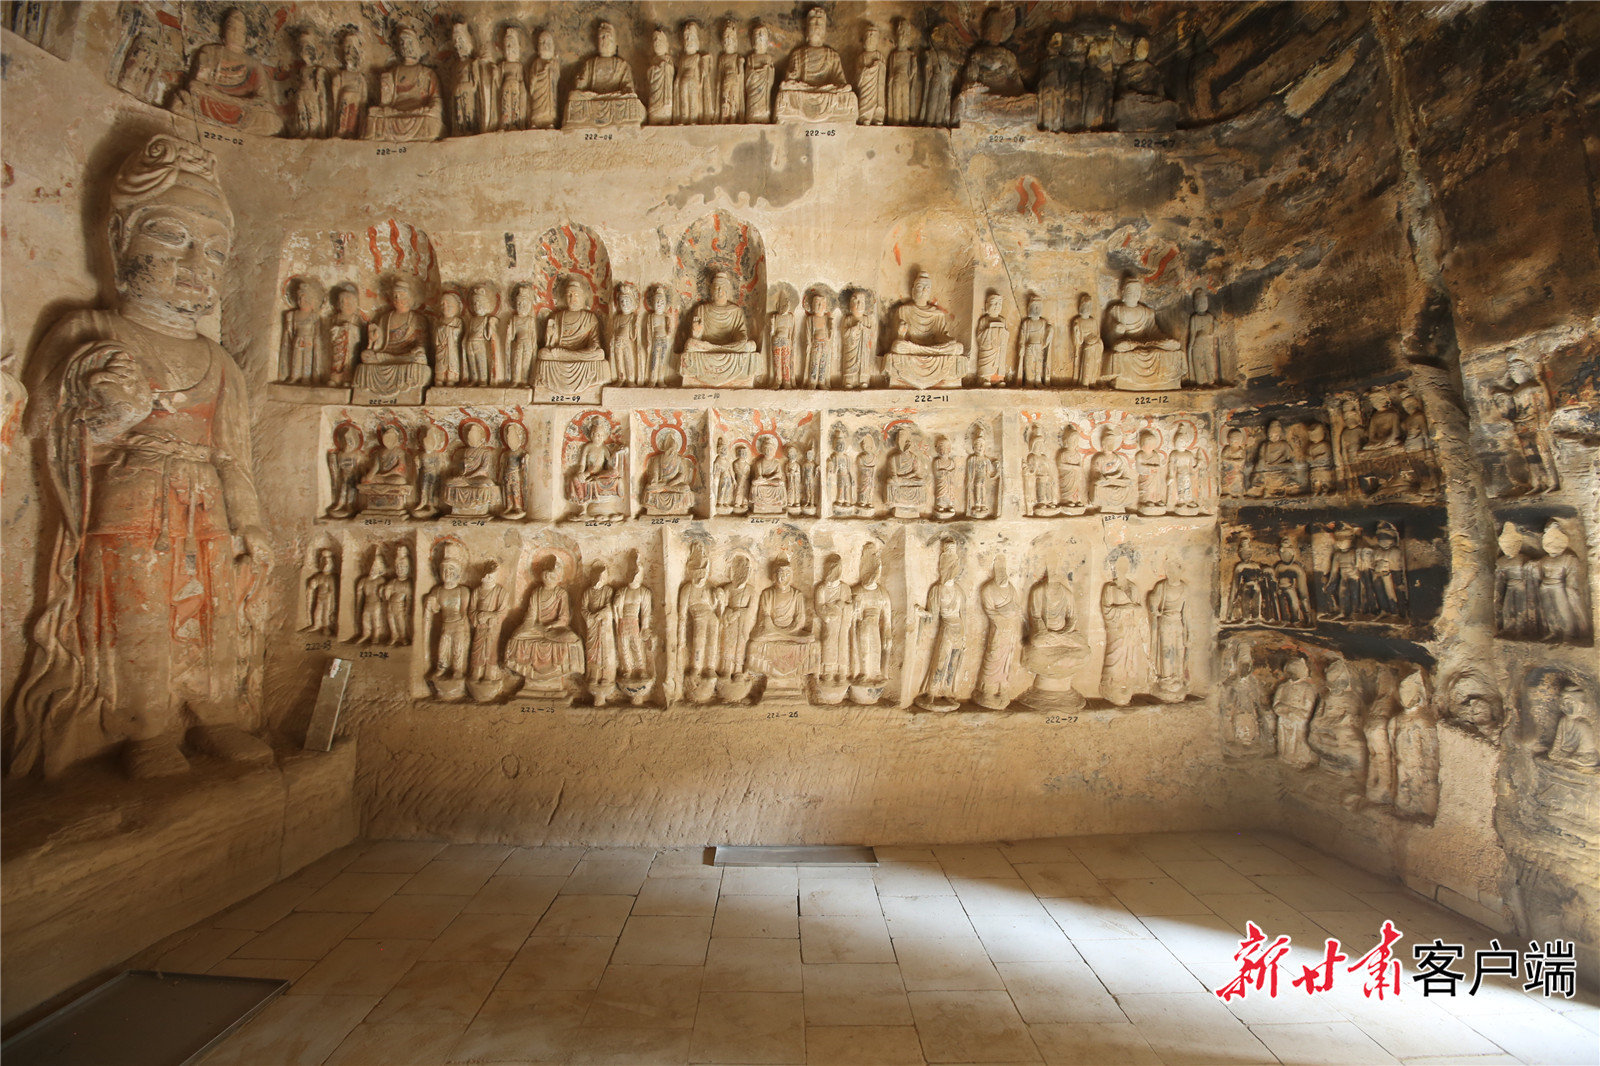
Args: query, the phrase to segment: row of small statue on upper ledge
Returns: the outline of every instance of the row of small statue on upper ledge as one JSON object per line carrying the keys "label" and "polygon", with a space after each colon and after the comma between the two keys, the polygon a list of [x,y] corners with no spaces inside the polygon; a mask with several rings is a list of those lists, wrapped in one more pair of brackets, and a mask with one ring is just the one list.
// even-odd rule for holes
{"label": "row of small statue on upper ledge", "polygon": [[547,312],[541,325],[533,286],[519,284],[512,293],[513,316],[502,326],[495,289],[482,283],[469,289],[467,308],[454,290],[440,294],[436,314],[418,310],[419,285],[406,275],[390,282],[390,307],[366,321],[354,286],[337,287],[332,317],[324,319],[322,285],[302,276],[290,284],[295,307],[284,314],[280,345],[280,380],[291,385],[355,384],[357,402],[421,404],[426,387],[533,387],[542,401],[593,402],[604,385],[668,386],[723,388],[865,388],[885,382],[892,388],[957,388],[963,385],[1045,387],[1068,385],[1152,392],[1221,384],[1218,335],[1205,290],[1195,291],[1185,342],[1166,336],[1137,279],[1124,280],[1120,296],[1097,321],[1091,297],[1085,293],[1067,330],[1067,351],[1061,351],[1039,295],[1030,295],[1013,344],[1001,296],[991,291],[976,325],[970,361],[950,314],[932,301],[932,277],[922,272],[913,281],[911,299],[892,308],[886,345],[865,290],[847,290],[848,313],[841,315],[825,292],[811,291],[799,322],[782,295],[763,332],[734,298],[738,288],[731,274],[717,271],[710,280],[710,299],[693,305],[687,338],[679,338],[677,315],[665,285],[649,289],[650,310],[641,314],[637,287],[625,282],[616,289],[616,309],[603,315],[593,312],[586,282],[572,276],[559,285],[565,306]]}
{"label": "row of small statue on upper ledge", "polygon": [[[402,22],[395,35],[396,64],[379,74],[377,100],[373,103],[359,34],[347,32],[340,41],[341,70],[321,66],[314,31],[300,30],[289,132],[298,137],[422,141],[507,130],[662,125],[793,122],[950,127],[967,120],[1009,125],[1029,123],[1048,131],[1174,129],[1179,116],[1142,37],[1125,49],[1114,32],[1052,34],[1031,92],[1011,44],[1015,17],[1000,8],[987,12],[981,38],[962,59],[958,35],[945,23],[933,29],[933,47],[919,55],[920,32],[909,19],[896,19],[893,50],[881,50],[882,30],[867,24],[852,84],[839,52],[827,44],[827,13],[819,6],[807,13],[805,43],[794,49],[779,81],[770,29],[757,20],[749,29],[751,52],[740,52],[741,26],[731,17],[721,22],[721,55],[701,51],[701,25],[691,18],[681,25],[682,55],[674,60],[668,29],[655,28],[642,101],[631,64],[617,54],[617,33],[607,21],[596,26],[597,54],[585,60],[560,112],[561,65],[551,31],[539,30],[531,63],[523,64],[523,29],[513,24],[500,28],[501,60],[495,60],[493,44],[479,48],[467,20],[451,25],[452,55],[444,83],[427,57],[419,28]],[[170,103],[173,110],[215,125],[271,136],[286,131],[267,68],[249,54],[245,14],[234,9],[223,18],[221,43],[200,47],[187,85]],[[144,96],[155,79],[153,47],[134,44],[118,81]]]}

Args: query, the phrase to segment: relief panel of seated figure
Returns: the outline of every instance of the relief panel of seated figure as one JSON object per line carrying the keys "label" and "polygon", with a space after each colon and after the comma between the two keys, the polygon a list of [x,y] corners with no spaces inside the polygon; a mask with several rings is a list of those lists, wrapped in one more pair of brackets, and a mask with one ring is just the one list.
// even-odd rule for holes
{"label": "relief panel of seated figure", "polygon": [[760,354],[746,310],[734,302],[735,284],[733,276],[725,271],[717,271],[711,279],[711,300],[697,304],[691,312],[691,333],[680,356],[680,374],[684,387],[753,387],[759,372]]}
{"label": "relief panel of seated figure", "polygon": [[765,694],[804,692],[807,677],[817,671],[817,653],[805,594],[794,586],[793,563],[781,557],[773,566],[773,583],[761,592],[757,602],[756,621],[749,638],[749,664],[752,671],[764,675],[766,680]]}
{"label": "relief panel of seated figure", "polygon": [[221,43],[204,45],[197,52],[194,70],[186,88],[174,97],[172,110],[210,124],[266,136],[281,133],[283,123],[272,97],[272,80],[265,66],[247,53],[248,33],[244,12],[234,8],[223,17]]}
{"label": "relief panel of seated figure", "polygon": [[779,438],[771,433],[760,435],[757,441],[757,454],[750,464],[750,476],[748,492],[749,513],[757,515],[777,515],[785,513],[787,504],[787,491],[783,461],[778,458]]}
{"label": "relief panel of seated figure", "polygon": [[562,564],[552,558],[529,593],[524,620],[506,645],[505,668],[524,678],[523,694],[558,697],[566,693],[569,679],[585,672],[584,644],[571,627],[572,614],[570,594],[562,584]]}
{"label": "relief panel of seated figure", "polygon": [[403,25],[396,32],[396,52],[400,60],[393,68],[379,74],[379,100],[368,109],[363,135],[365,139],[383,141],[435,141],[443,135],[444,123],[441,87],[437,73],[421,61],[426,54],[417,31],[411,26]]}
{"label": "relief panel of seated figure", "polygon": [[427,340],[431,328],[426,315],[416,308],[419,293],[413,279],[401,275],[392,281],[390,296],[391,307],[377,315],[369,329],[368,346],[361,352],[354,378],[355,393],[352,401],[358,405],[374,401],[411,405],[420,404],[433,373],[428,361]]}
{"label": "relief panel of seated figure", "polygon": [[689,515],[694,505],[693,474],[693,462],[688,453],[681,430],[668,427],[658,431],[653,441],[655,450],[646,461],[641,485],[645,514],[655,516]]}
{"label": "relief panel of seated figure", "polygon": [[776,121],[857,123],[859,106],[856,93],[847,80],[839,53],[826,44],[827,14],[822,7],[812,7],[806,16],[806,42],[791,53],[784,80],[779,84],[775,113]]}
{"label": "relief panel of seated figure", "polygon": [[451,515],[458,517],[486,517],[500,509],[501,489],[498,474],[499,447],[492,441],[488,427],[478,419],[463,420],[459,431],[463,446],[460,457],[459,473],[444,483],[444,501]]}
{"label": "relief panel of seated figure", "polygon": [[1104,338],[1108,346],[1107,356],[1114,385],[1118,390],[1158,391],[1179,389],[1188,369],[1182,343],[1164,335],[1152,308],[1142,302],[1143,284],[1134,277],[1123,281],[1120,300],[1107,306],[1104,319]]}
{"label": "relief panel of seated figure", "polygon": [[919,273],[913,283],[911,300],[898,306],[894,312],[892,339],[885,361],[890,386],[894,388],[959,388],[965,371],[965,347],[955,337],[949,314],[932,302],[932,280],[929,274]]}
{"label": "relief panel of seated figure", "polygon": [[563,287],[565,308],[551,313],[545,324],[545,345],[538,352],[534,385],[542,399],[549,396],[580,397],[582,402],[597,399],[599,389],[612,380],[611,367],[602,346],[599,316],[589,309],[589,300],[582,281],[569,278]]}
{"label": "relief panel of seated figure", "polygon": [[628,61],[618,55],[616,33],[611,23],[601,21],[596,30],[598,54],[584,61],[577,80],[567,99],[563,127],[568,129],[642,125],[645,118],[645,108],[636,91],[633,71]]}

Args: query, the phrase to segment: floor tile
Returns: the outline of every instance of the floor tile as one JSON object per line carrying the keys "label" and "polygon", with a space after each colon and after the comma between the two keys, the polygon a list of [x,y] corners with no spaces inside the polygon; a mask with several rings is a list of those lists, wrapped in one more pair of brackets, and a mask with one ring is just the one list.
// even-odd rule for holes
{"label": "floor tile", "polygon": [[609,961],[616,942],[614,938],[576,937],[535,937],[529,938],[507,966],[496,989],[517,993],[550,991],[589,990],[597,988]]}
{"label": "floor tile", "polygon": [[358,913],[296,911],[283,918],[234,951],[233,958],[320,959],[365,919]]}
{"label": "floor tile", "polygon": [[303,900],[294,909],[306,911],[326,911],[369,912],[375,909],[396,892],[411,876],[404,873],[373,873],[346,870]]}
{"label": "floor tile", "polygon": [[1260,886],[1219,859],[1211,858],[1203,860],[1159,861],[1164,872],[1191,894],[1236,894],[1260,891]]}
{"label": "floor tile", "polygon": [[517,849],[511,845],[488,843],[456,843],[447,845],[434,857],[434,861],[454,862],[471,861],[491,861],[497,864],[501,863]]}
{"label": "floor tile", "polygon": [[597,846],[586,848],[583,858],[584,861],[628,862],[637,862],[652,863],[659,852],[657,848],[646,845],[636,846]]}
{"label": "floor tile", "polygon": [[1535,1013],[1521,1013],[1462,1015],[1461,1020],[1494,1043],[1501,1049],[1528,1062],[1554,1066],[1560,1064],[1592,1064],[1600,1060],[1600,1045],[1593,1032],[1550,1011],[1542,1010]]}
{"label": "floor tile", "polygon": [[432,939],[440,935],[461,911],[469,897],[450,895],[396,895],[383,903],[348,935],[358,938],[399,938]]}
{"label": "floor tile", "polygon": [[463,907],[464,913],[497,913],[542,916],[555,898],[566,877],[508,875],[496,873]]}
{"label": "floor tile", "polygon": [[1033,863],[1078,862],[1067,839],[1047,839],[1016,842],[1003,842],[998,845],[1001,854],[1014,866],[1023,863]]}
{"label": "floor tile", "polygon": [[1015,868],[1025,883],[1038,897],[1082,897],[1104,895],[1107,891],[1097,877],[1079,861],[1074,858],[1069,861],[1061,861],[1045,863],[1018,863]]}
{"label": "floor tile", "polygon": [[1159,1066],[1162,1060],[1139,1033],[1136,1027],[1126,1021],[1098,1023],[1029,1024],[1029,1032],[1047,1066],[1111,1066],[1122,1063],[1128,1066]]}
{"label": "floor tile", "polygon": [[903,938],[893,941],[906,989],[913,990],[1002,990],[1004,986],[980,939],[973,938]]}
{"label": "floor tile", "polygon": [[526,941],[535,923],[533,916],[510,914],[462,913],[456,917],[425,951],[423,957],[428,959],[489,960],[509,961]]}
{"label": "floor tile", "polygon": [[602,936],[613,937],[619,935],[634,905],[634,897],[627,895],[580,895],[559,895],[539,920],[534,931],[537,936]]}
{"label": "floor tile", "polygon": [[1134,849],[1164,867],[1168,861],[1201,861],[1212,860],[1216,857],[1204,848],[1193,833],[1155,833],[1138,836],[1133,842]]}
{"label": "floor tile", "polygon": [[1239,872],[1247,876],[1301,875],[1308,873],[1305,869],[1275,850],[1256,843],[1239,843],[1223,845],[1208,845],[1206,849]]}
{"label": "floor tile", "polygon": [[421,841],[384,841],[371,844],[345,868],[354,872],[414,873],[436,857],[445,847],[444,843]]}
{"label": "floor tile", "polygon": [[688,966],[703,966],[712,925],[711,917],[657,916],[633,916],[628,919],[613,955],[613,964]]}
{"label": "floor tile", "polygon": [[719,879],[706,877],[659,877],[652,875],[647,878],[641,888],[632,911],[633,915],[665,915],[710,917],[715,913],[718,897]]}
{"label": "floor tile", "polygon": [[1399,1062],[1352,1023],[1345,1021],[1275,1024],[1255,1024],[1250,1027],[1253,1035],[1284,1063],[1326,1064],[1330,1066],[1344,1066],[1351,1063],[1382,1064]]}
{"label": "floor tile", "polygon": [[1276,1063],[1276,1057],[1209,990],[1190,993],[1118,995],[1118,1003],[1140,1033],[1163,1060],[1205,1066],[1224,1063]]}
{"label": "floor tile", "polygon": [[519,847],[513,849],[496,870],[497,876],[557,876],[565,878],[571,874],[582,857],[585,849],[578,847]]}
{"label": "floor tile", "polygon": [[805,1033],[807,1061],[815,1066],[920,1066],[925,1062],[914,1026],[812,1026],[808,1024]]}
{"label": "floor tile", "polygon": [[1135,848],[1132,844],[1114,843],[1083,837],[1071,847],[1076,858],[1098,878],[1132,878],[1161,876],[1162,872],[1155,862]]}
{"label": "floor tile", "polygon": [[806,1024],[811,1026],[910,1025],[912,1019],[900,968],[892,964],[824,964],[802,966]]}
{"label": "floor tile", "polygon": [[880,898],[896,897],[953,896],[954,891],[940,866],[935,862],[897,862],[881,864],[873,874]]}
{"label": "floor tile", "polygon": [[712,930],[713,937],[732,937],[799,938],[799,929],[796,895],[729,895],[725,893],[719,897]]}
{"label": "floor tile", "polygon": [[801,917],[800,922],[802,957],[805,963],[862,963],[895,962],[895,957],[883,916],[869,917],[829,916]]}
{"label": "floor tile", "polygon": [[1020,1015],[1028,1025],[1067,1023],[1116,1023],[1126,1021],[1123,1012],[1092,970],[1075,953],[1049,962],[997,963],[996,968]]}
{"label": "floor tile", "polygon": [[578,1040],[568,1062],[575,1064],[616,1064],[628,1066],[674,1066],[690,1062],[691,1031],[686,1029],[631,1027],[585,1027],[578,1031]]}
{"label": "floor tile", "polygon": [[1163,946],[1155,940],[1123,940],[1076,941],[1073,945],[1108,990],[1114,995],[1148,993],[1183,993],[1201,991],[1199,981]]}
{"label": "floor tile", "polygon": [[721,881],[723,868],[712,865],[709,859],[712,849],[696,846],[694,847],[668,848],[659,850],[652,862],[648,876],[654,878],[703,878]]}
{"label": "floor tile", "polygon": [[580,1041],[579,1026],[594,994],[588,991],[511,991],[498,987],[489,997],[450,1053],[450,1062],[566,1062]]}
{"label": "floor tile", "polygon": [[370,996],[281,996],[270,1003],[254,1018],[228,1037],[204,1059],[206,1066],[262,1066],[268,1062],[276,1066],[317,1066],[327,1058],[374,1007],[378,1000]]}
{"label": "floor tile", "polygon": [[1023,916],[1003,915],[977,915],[970,918],[989,958],[994,962],[1047,961],[1071,953],[1072,949],[1064,933],[1048,914]]}
{"label": "floor tile", "polygon": [[1149,938],[1152,933],[1117,900],[1109,895],[1101,897],[1049,899],[1041,901],[1047,911],[1071,941],[1139,938]]}
{"label": "floor tile", "polygon": [[260,932],[289,914],[303,900],[318,890],[315,886],[287,881],[281,881],[256,894],[249,899],[214,917],[209,924],[217,928],[238,928]]}
{"label": "floor tile", "polygon": [[1135,916],[1198,915],[1210,913],[1209,908],[1170,877],[1153,878],[1107,879],[1104,884]]}
{"label": "floor tile", "polygon": [[796,993],[706,992],[701,997],[691,1043],[691,1060],[697,1063],[782,1064],[805,1062],[805,1029],[802,996]]}
{"label": "floor tile", "polygon": [[891,938],[914,937],[960,937],[977,935],[966,912],[957,896],[942,896],[891,898],[882,900],[882,909]]}
{"label": "floor tile", "polygon": [[910,993],[911,1005],[924,1055],[928,1063],[1042,1062],[1028,1031],[1008,995],[1002,991],[918,991]]}
{"label": "floor tile", "polygon": [[688,1029],[694,1025],[703,972],[700,966],[612,965],[605,970],[584,1020],[585,1026],[675,1028]]}
{"label": "floor tile", "polygon": [[162,953],[154,962],[153,968],[162,970],[195,973],[203,973],[232,954],[247,943],[255,939],[256,934],[250,930],[234,928],[204,928],[196,930],[180,944],[174,946]]}
{"label": "floor tile", "polygon": [[1176,957],[1187,966],[1230,966],[1237,972],[1233,957],[1238,950],[1242,934],[1223,918],[1213,914],[1179,916],[1152,916],[1141,919],[1142,924]]}
{"label": "floor tile", "polygon": [[457,1024],[463,1029],[471,1022],[498,981],[504,969],[504,963],[473,960],[426,960],[416,962],[378,1004],[366,1020],[370,1022],[397,1021],[418,1024]]}
{"label": "floor tile", "polygon": [[478,892],[501,865],[500,860],[469,860],[443,861],[436,859],[421,869],[398,890],[403,894],[455,895],[472,895]]}
{"label": "floor tile", "polygon": [[1016,875],[1010,863],[997,847],[990,845],[970,845],[966,846],[937,846],[932,850],[948,877],[1013,879]]}
{"label": "floor tile", "polygon": [[591,859],[586,857],[576,866],[561,890],[561,894],[635,895],[641,887],[650,867],[650,859]]}
{"label": "floor tile", "polygon": [[384,996],[394,987],[429,946],[426,940],[363,939],[344,941],[333,949],[291,987],[288,994]]}
{"label": "floor tile", "polygon": [[798,870],[793,867],[726,867],[723,872],[721,891],[722,896],[747,894],[756,895],[796,895],[798,891]]}
{"label": "floor tile", "polygon": [[1042,915],[1044,911],[1039,901],[1020,878],[1000,879],[974,879],[952,878],[952,885],[969,915]]}
{"label": "floor tile", "polygon": [[936,861],[932,847],[920,845],[874,845],[874,851],[880,865],[893,861],[906,862],[932,862]]}
{"label": "floor tile", "polygon": [[1369,909],[1353,895],[1315,875],[1309,874],[1291,875],[1258,875],[1252,879],[1263,890],[1270,893],[1298,910],[1359,911]]}
{"label": "floor tile", "polygon": [[316,964],[314,960],[294,959],[262,959],[228,958],[220,961],[205,972],[220,976],[255,977],[293,982],[298,980]]}
{"label": "floor tile", "polygon": [[328,1066],[377,1066],[381,1064],[405,1063],[409,1066],[433,1066],[446,1063],[449,1054],[463,1035],[464,1027],[452,1024],[420,1024],[391,1022],[357,1025],[324,1063]]}
{"label": "floor tile", "polygon": [[1398,1004],[1390,1003],[1351,1018],[1359,1028],[1392,1055],[1402,1060],[1422,1056],[1454,1055],[1458,1056],[1487,1055],[1507,1051],[1464,1022],[1440,1010],[1394,1009]]}
{"label": "floor tile", "polygon": [[793,992],[802,990],[802,975],[799,939],[714,937],[710,939],[706,958],[703,991]]}
{"label": "floor tile", "polygon": [[874,916],[882,912],[874,880],[831,878],[810,881],[801,887],[799,897],[801,915]]}

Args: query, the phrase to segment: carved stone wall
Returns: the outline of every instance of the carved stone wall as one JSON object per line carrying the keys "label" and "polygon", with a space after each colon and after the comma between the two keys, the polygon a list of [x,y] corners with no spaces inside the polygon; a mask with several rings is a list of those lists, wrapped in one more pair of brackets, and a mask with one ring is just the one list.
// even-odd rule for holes
{"label": "carved stone wall", "polygon": [[[1350,854],[1491,925],[1596,939],[1584,906],[1593,876],[1595,505],[1593,153],[1571,116],[1596,98],[1584,11],[1421,13],[1252,9],[1236,19],[1178,4],[1152,14],[1153,53],[1169,82],[1203,37],[1205,76],[1179,93],[1189,129],[1063,134],[976,118],[953,130],[795,123],[511,131],[411,144],[269,138],[196,125],[111,88],[66,139],[8,107],[5,267],[41,271],[39,285],[5,287],[5,323],[30,388],[29,343],[70,300],[93,303],[101,238],[80,191],[148,129],[179,128],[216,152],[238,221],[217,336],[245,370],[275,552],[263,693],[272,729],[300,736],[327,656],[356,658],[349,703],[368,833],[529,841],[952,839],[1245,823],[1278,825]],[[801,385],[814,296],[838,346],[856,290],[878,326],[880,354],[920,271],[970,357],[995,296],[1010,361],[1035,294],[1064,368],[1083,296],[1098,327],[1130,276],[1142,282],[1150,333],[1183,342],[1209,313],[1224,388],[1088,388],[1066,371],[1044,388],[864,388],[746,388],[676,379],[697,303],[714,298],[708,268],[727,270],[765,368],[775,373],[771,324],[790,311]],[[483,390],[426,380],[398,407],[360,383],[286,384],[298,286],[319,293],[323,328],[351,291],[356,315],[375,321],[396,274],[413,279],[429,323],[460,312],[471,329],[475,288],[504,330],[526,284],[539,346],[572,278],[608,343],[626,282],[646,315],[663,292],[668,370],[660,389],[571,375],[573,392],[509,378]],[[832,673],[824,633],[758,634],[760,670],[695,670],[696,573],[724,601],[792,587],[815,610],[835,556],[847,587],[874,561],[891,618],[880,686]],[[104,6],[33,32],[62,61],[7,35],[8,97],[74,98],[105,69],[117,84],[135,38]],[[7,453],[6,599],[31,602],[51,521],[40,506],[35,437]],[[589,659],[599,563],[614,606],[637,569],[650,593],[654,635],[635,672]],[[1008,635],[1007,603],[1050,581],[1065,583],[1080,642],[1043,658]],[[1492,64],[1528,90],[1510,107],[1465,73],[1434,83],[1460,41],[1486,56],[1505,35],[1536,41],[1531,59]],[[411,563],[411,643],[368,639],[376,557],[390,583],[403,547]],[[154,4],[122,6],[152,33],[156,73],[217,36],[197,5],[170,26]],[[439,677],[439,624],[476,605],[496,653]],[[589,24],[567,10],[481,5],[473,18],[552,25],[568,64],[590,53]],[[1527,620],[1497,618],[1496,539],[1509,523],[1521,538]],[[622,55],[644,74],[651,26],[705,13],[658,4],[617,16]],[[853,76],[859,28],[910,8],[834,5],[832,40]],[[419,500],[411,472],[430,432],[445,441],[438,508]],[[1017,38],[1031,78],[1045,31],[1073,16],[1039,4]],[[26,646],[24,611],[5,612],[3,681],[13,692]],[[293,76],[288,31],[259,24],[251,54]],[[993,506],[977,506],[965,472],[976,455],[1000,475]],[[1159,645],[1159,602],[1186,636],[1180,668]],[[780,469],[760,493],[736,463],[760,460],[765,438]],[[354,8],[310,3],[301,16],[326,35]],[[388,63],[386,23],[361,23],[371,67]],[[500,472],[520,438],[527,433],[518,505]],[[801,40],[799,20],[772,16],[778,62]],[[1082,499],[1068,498],[1060,454],[1084,457]],[[945,448],[961,476],[946,508],[935,480]],[[847,501],[829,464],[837,439],[853,476]],[[536,620],[566,603],[572,640]],[[1181,447],[1194,492],[1172,487]],[[347,453],[344,496],[328,460]],[[1307,738],[1285,756],[1284,722]],[[974,33],[971,12],[937,10]]]}

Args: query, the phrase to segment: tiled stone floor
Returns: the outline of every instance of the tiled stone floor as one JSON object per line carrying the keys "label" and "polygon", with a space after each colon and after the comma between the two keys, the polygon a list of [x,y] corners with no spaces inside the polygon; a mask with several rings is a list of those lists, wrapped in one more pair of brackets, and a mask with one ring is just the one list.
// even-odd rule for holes
{"label": "tiled stone floor", "polygon": [[[1294,842],[1269,835],[1196,833],[1059,839],[987,845],[880,848],[878,868],[727,868],[704,866],[701,850],[541,848],[389,842],[353,845],[148,951],[136,963],[192,972],[277,976],[293,981],[290,991],[206,1058],[206,1066],[491,1063],[1049,1063],[1593,1063],[1600,1059],[1595,996],[1546,999],[1496,977],[1473,997],[1422,997],[1408,948],[1433,938],[1486,948],[1491,933],[1408,892]],[[1288,984],[1334,935],[1353,961],[1371,947],[1386,917],[1403,931],[1404,992],[1380,1003],[1362,997],[1362,973],[1338,972],[1333,991],[1313,998]],[[1224,1003],[1211,992],[1238,972],[1232,958],[1247,919],[1294,940],[1276,1000],[1257,993]]]}

